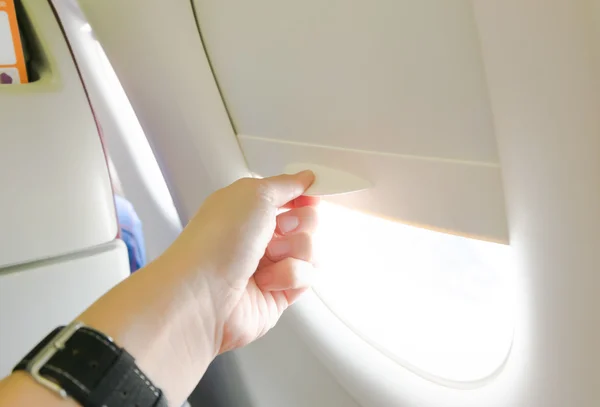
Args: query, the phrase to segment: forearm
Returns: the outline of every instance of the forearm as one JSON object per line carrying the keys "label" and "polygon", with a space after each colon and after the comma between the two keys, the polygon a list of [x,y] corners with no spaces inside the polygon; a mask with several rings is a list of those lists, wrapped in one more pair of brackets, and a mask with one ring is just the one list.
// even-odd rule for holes
{"label": "forearm", "polygon": [[[142,371],[159,387],[165,392],[170,405],[176,406],[181,404],[194,387],[218,351],[218,343],[220,339],[210,294],[202,277],[190,278],[189,274],[198,271],[188,269],[185,264],[178,264],[171,259],[164,259],[159,259],[133,275],[109,291],[78,317],[79,320],[113,338],[116,344],[124,348],[133,355]],[[38,406],[43,407],[68,407],[78,405],[72,399],[64,400],[38,384],[25,373],[17,373],[0,382],[0,407]]]}

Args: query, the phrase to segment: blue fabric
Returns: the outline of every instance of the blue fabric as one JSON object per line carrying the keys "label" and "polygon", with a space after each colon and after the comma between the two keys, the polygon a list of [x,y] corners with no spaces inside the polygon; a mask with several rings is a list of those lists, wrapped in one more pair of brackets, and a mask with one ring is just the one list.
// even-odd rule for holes
{"label": "blue fabric", "polygon": [[118,195],[114,195],[115,203],[119,225],[121,233],[121,238],[127,246],[131,274],[146,264],[146,259],[145,244],[141,222],[132,204],[126,199]]}

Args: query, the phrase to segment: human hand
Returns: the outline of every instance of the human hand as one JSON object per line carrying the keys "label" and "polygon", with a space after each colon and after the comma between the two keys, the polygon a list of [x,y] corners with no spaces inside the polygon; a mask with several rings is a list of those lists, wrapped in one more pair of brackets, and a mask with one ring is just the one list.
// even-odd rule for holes
{"label": "human hand", "polygon": [[[315,274],[311,237],[316,225],[316,205],[319,199],[301,196],[315,179],[310,171],[293,175],[285,175],[264,179],[242,179],[210,196],[174,243],[158,258],[108,291],[77,317],[79,321],[109,336],[132,355],[141,371],[165,392],[170,405],[181,405],[217,354],[242,346],[265,334],[277,321],[285,309],[306,290]],[[74,400],[57,398],[21,371],[0,382],[0,405],[21,406],[38,405],[62,407],[76,406]]]}
{"label": "human hand", "polygon": [[221,353],[247,344],[260,337],[273,327],[285,309],[295,301],[310,285],[315,273],[313,259],[311,237],[317,225],[316,208],[318,198],[301,196],[314,180],[312,172],[302,172],[295,175],[283,175],[262,179],[244,178],[216,192],[208,198],[180,236],[176,245],[179,258],[191,265],[203,265],[197,271],[205,279],[211,299],[216,324],[215,337],[216,350]]}

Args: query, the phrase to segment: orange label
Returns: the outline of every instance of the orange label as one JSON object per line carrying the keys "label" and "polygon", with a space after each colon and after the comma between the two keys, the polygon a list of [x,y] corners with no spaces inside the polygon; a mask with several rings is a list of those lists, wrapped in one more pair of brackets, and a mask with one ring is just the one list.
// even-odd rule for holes
{"label": "orange label", "polygon": [[14,4],[14,0],[0,0],[0,84],[18,84],[27,83],[28,79],[17,18]]}

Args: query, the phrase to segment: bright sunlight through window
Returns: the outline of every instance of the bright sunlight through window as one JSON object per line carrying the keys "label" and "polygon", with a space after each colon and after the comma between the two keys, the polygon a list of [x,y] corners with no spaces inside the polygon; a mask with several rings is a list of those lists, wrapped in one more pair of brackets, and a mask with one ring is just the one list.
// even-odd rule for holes
{"label": "bright sunlight through window", "polygon": [[479,381],[489,376],[501,367],[510,350],[513,333],[513,268],[511,264],[509,246],[469,239],[412,227],[358,212],[323,201],[320,210],[320,228],[314,239],[323,272],[314,290],[328,307],[357,334],[391,358],[418,373],[435,380],[458,382]]}

